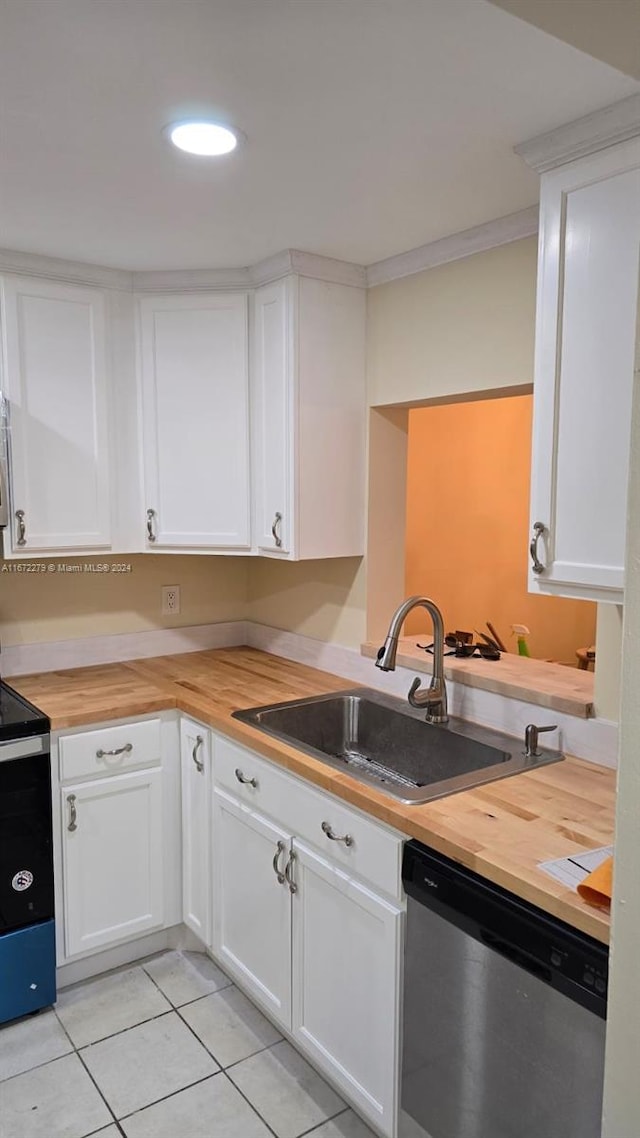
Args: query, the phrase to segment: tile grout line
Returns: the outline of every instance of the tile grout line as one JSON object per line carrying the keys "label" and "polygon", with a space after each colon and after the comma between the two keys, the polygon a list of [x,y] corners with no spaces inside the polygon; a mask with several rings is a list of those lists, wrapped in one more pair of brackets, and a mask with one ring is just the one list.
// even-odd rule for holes
{"label": "tile grout line", "polygon": [[[310,1129],[296,1136],[296,1138],[313,1138],[313,1135],[329,1122],[333,1121],[338,1118],[347,1113],[351,1110],[354,1115],[359,1118],[355,1111],[348,1105],[329,1118],[315,1125]],[[375,1134],[371,1137],[375,1138]]]}
{"label": "tile grout line", "polygon": [[115,1114],[95,1080],[92,1074],[88,1069],[65,1026],[60,1019],[54,1005],[53,1010],[62,1029],[72,1046],[73,1050],[73,1054],[77,1057],[80,1062],[82,1067],[88,1076],[106,1107],[114,1122],[118,1123]]}

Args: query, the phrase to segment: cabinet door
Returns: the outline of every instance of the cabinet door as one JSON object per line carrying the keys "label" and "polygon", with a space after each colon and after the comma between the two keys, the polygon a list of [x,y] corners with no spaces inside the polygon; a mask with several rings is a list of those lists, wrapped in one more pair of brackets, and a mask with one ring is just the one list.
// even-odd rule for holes
{"label": "cabinet door", "polygon": [[214,789],[213,832],[214,861],[213,950],[227,971],[238,978],[244,988],[285,1027],[290,1027],[291,967],[291,895],[285,881],[278,879],[274,865],[283,870],[291,849],[290,835],[223,792]]}
{"label": "cabinet door", "polygon": [[620,602],[623,590],[630,425],[637,315],[640,235],[640,142],[635,141],[574,163],[543,176],[542,188],[534,398],[535,408],[531,498],[531,525],[543,527],[538,542],[538,573],[530,563],[529,588],[534,591]]}
{"label": "cabinet door", "polygon": [[122,941],[163,925],[163,893],[162,770],[156,769],[70,785],[62,790],[63,880],[66,952],[70,956]]}
{"label": "cabinet door", "polygon": [[253,435],[255,459],[253,476],[255,503],[255,541],[260,553],[284,556],[290,552],[293,533],[293,492],[291,476],[295,443],[294,390],[295,280],[286,279],[256,289],[254,303],[253,394]]}
{"label": "cabinet door", "polygon": [[245,294],[176,295],[140,299],[140,332],[142,383],[145,486],[147,518],[147,548],[242,549],[250,546],[249,467],[248,353],[247,299]]}
{"label": "cabinet door", "polygon": [[11,552],[32,555],[40,551],[108,549],[110,545],[109,470],[105,319],[105,299],[100,290],[35,279],[7,276],[2,283],[2,318],[5,389],[10,401],[12,526]]}
{"label": "cabinet door", "polygon": [[393,1133],[397,1106],[399,1003],[403,913],[296,840],[295,880],[298,888],[293,898],[293,990],[292,1029],[295,1040],[383,1133]]}
{"label": "cabinet door", "polygon": [[181,725],[182,818],[183,921],[209,947],[211,943],[210,920],[211,873],[210,827],[211,789],[210,785],[211,773],[210,738],[208,730],[191,720],[183,719]]}

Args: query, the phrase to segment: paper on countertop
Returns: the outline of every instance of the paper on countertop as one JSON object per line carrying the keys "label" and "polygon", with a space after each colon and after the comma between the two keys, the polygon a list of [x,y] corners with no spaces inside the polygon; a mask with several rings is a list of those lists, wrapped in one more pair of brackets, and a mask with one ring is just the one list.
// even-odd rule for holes
{"label": "paper on countertop", "polygon": [[582,881],[607,858],[613,855],[613,845],[590,850],[582,851],[572,856],[538,863],[538,867],[563,884],[575,890]]}

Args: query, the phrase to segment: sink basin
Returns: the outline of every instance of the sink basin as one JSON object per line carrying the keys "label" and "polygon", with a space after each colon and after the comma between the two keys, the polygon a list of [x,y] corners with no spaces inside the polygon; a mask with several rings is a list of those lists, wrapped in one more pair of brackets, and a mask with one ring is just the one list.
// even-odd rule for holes
{"label": "sink basin", "polygon": [[426,723],[423,711],[412,709],[409,704],[374,690],[359,688],[337,693],[234,712],[234,717],[294,746],[331,766],[408,803],[421,803],[562,759],[560,752],[545,750],[538,756],[525,758],[523,741],[453,717],[446,726]]}

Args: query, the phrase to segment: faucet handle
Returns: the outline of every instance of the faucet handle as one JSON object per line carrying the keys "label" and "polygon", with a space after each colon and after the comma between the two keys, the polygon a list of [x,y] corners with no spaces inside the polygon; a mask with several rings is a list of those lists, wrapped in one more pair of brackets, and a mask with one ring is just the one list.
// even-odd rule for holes
{"label": "faucet handle", "polygon": [[549,732],[557,730],[559,726],[555,725],[540,726],[533,724],[528,724],[525,729],[525,758],[538,757],[541,753],[538,749],[538,737],[540,733]]}

